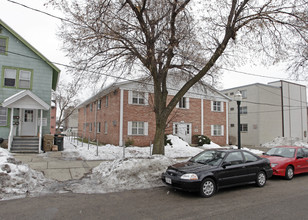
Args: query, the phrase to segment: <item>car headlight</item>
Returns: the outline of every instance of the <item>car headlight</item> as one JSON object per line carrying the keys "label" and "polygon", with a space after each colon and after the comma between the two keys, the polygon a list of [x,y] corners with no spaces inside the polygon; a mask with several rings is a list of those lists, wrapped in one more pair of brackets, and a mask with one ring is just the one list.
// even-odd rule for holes
{"label": "car headlight", "polygon": [[192,180],[198,180],[198,176],[196,174],[192,173],[187,173],[189,174],[185,174],[181,176],[181,179]]}
{"label": "car headlight", "polygon": [[274,167],[278,165],[277,163],[271,163],[271,167]]}

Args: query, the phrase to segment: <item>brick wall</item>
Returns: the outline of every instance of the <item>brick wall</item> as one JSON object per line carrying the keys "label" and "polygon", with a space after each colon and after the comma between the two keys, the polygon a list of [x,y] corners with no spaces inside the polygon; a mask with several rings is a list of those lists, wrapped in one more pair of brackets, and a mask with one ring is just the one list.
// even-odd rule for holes
{"label": "brick wall", "polygon": [[[100,143],[108,144],[119,145],[120,117],[120,91],[119,89],[108,94],[108,106],[105,105],[107,96],[101,97],[101,109],[98,110],[96,101],[92,103],[92,113],[90,110],[90,104],[87,105],[86,110],[86,118],[84,114],[84,107],[78,110],[78,126],[79,136],[83,136],[91,140],[98,139]],[[124,89],[123,108],[123,144],[129,140],[133,140],[133,144],[136,146],[148,146],[153,141],[156,127],[155,122],[155,115],[153,109],[153,95],[149,94],[148,101],[149,105],[142,105],[128,104],[128,91]],[[208,136],[214,142],[220,145],[226,145],[226,103],[224,103],[224,112],[211,112],[211,101],[205,99],[203,105],[204,107],[204,135]],[[202,130],[201,125],[201,99],[191,98],[189,100],[189,109],[185,109],[175,108],[169,117],[166,129],[166,134],[173,134],[173,123],[175,122],[190,123],[192,127],[191,129],[192,135],[200,135]],[[135,121],[148,122],[148,135],[128,135],[128,121]],[[224,125],[224,136],[211,136],[211,125]],[[100,133],[96,133],[95,126],[95,113],[97,117],[96,121],[101,123],[101,129]],[[87,122],[86,132],[83,134],[83,123]],[[107,134],[105,131],[105,121],[107,124]],[[88,131],[92,122],[92,132]],[[168,99],[169,101],[172,97],[170,95]]]}

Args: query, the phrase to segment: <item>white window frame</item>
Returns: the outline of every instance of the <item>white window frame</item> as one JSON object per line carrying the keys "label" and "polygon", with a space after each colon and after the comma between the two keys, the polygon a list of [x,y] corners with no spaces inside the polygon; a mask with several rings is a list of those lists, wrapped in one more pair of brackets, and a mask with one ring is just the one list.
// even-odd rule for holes
{"label": "white window frame", "polygon": [[89,126],[89,132],[92,132],[92,123],[90,123]]}
{"label": "white window frame", "polygon": [[240,94],[241,93],[243,99],[246,99],[247,97],[247,90],[240,90]]}
{"label": "white window frame", "polygon": [[189,103],[189,98],[187,97],[182,97],[179,102],[178,102],[176,107],[180,109],[188,109],[190,108]]}
{"label": "white window frame", "polygon": [[[128,124],[128,135],[141,136],[148,136],[148,122],[138,121],[129,121]],[[136,129],[136,132],[133,132],[133,129]],[[140,132],[141,130],[142,128],[142,132]],[[142,127],[141,125],[142,123]]]}
{"label": "white window frame", "polygon": [[211,101],[211,111],[216,112],[224,112],[224,102],[220,101]]}
{"label": "white window frame", "polygon": [[101,100],[100,98],[97,102],[97,109],[100,110],[101,108]]}
{"label": "white window frame", "polygon": [[100,133],[101,131],[101,123],[100,122],[96,122],[98,123],[95,125],[97,125],[96,129],[97,133]]}
{"label": "white window frame", "polygon": [[108,95],[106,95],[105,100],[105,107],[108,107],[109,102],[109,98]]}
{"label": "white window frame", "polygon": [[104,134],[108,134],[108,124],[106,120],[104,123]]}
{"label": "white window frame", "polygon": [[247,106],[241,106],[240,109],[240,114],[248,114],[248,110]]}
{"label": "white window frame", "polygon": [[[7,108],[0,106],[0,127],[6,127],[8,124],[8,108]],[[1,121],[1,117],[5,118],[6,119],[2,119]]]}
{"label": "white window frame", "polygon": [[[148,105],[148,93],[146,92],[132,91],[128,91],[128,104],[137,105]],[[144,101],[141,101],[142,100]]]}
{"label": "white window frame", "polygon": [[[240,124],[240,131],[244,133],[247,133],[248,131],[248,124],[246,123],[242,123],[244,124]],[[245,128],[245,129],[244,130],[244,128]]]}
{"label": "white window frame", "polygon": [[211,136],[224,136],[224,126],[222,125],[211,125]]}

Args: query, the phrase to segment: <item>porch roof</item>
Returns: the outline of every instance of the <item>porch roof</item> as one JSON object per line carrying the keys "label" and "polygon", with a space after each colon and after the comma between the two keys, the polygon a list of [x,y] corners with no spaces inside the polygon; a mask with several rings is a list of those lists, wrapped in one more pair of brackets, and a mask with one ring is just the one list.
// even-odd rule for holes
{"label": "porch roof", "polygon": [[4,100],[4,101],[2,104],[3,107],[12,108],[32,109],[38,109],[49,110],[50,106],[36,95],[29,90],[23,90],[11,96]]}

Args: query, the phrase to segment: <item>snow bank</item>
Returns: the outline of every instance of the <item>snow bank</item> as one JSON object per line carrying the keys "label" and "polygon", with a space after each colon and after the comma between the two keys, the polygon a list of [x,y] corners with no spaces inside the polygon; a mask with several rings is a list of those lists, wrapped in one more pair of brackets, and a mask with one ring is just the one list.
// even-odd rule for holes
{"label": "snow bank", "polygon": [[280,137],[276,137],[275,139],[269,142],[262,145],[262,147],[273,148],[271,147],[280,146],[301,146],[308,147],[308,146],[307,142],[303,141],[298,138],[292,138]]}
{"label": "snow bank", "polygon": [[73,192],[78,193],[102,193],[119,191],[137,189],[151,188],[163,185],[161,178],[161,173],[165,171],[168,166],[175,163],[175,160],[169,158],[164,156],[155,156],[150,158],[139,159],[133,158],[121,160],[116,160],[112,162],[105,162],[101,163],[98,167],[94,168],[92,172],[88,177],[83,179],[80,183],[72,185],[66,188]]}
{"label": "snow bank", "polygon": [[0,200],[8,198],[16,198],[23,197],[32,192],[40,192],[44,187],[47,182],[50,182],[50,180],[47,180],[42,173],[31,169],[28,165],[21,164],[21,162],[15,160],[15,159],[6,149],[0,148]]}

